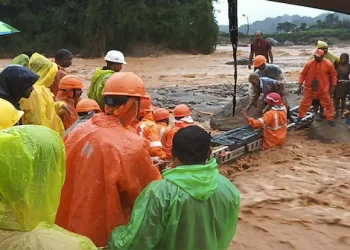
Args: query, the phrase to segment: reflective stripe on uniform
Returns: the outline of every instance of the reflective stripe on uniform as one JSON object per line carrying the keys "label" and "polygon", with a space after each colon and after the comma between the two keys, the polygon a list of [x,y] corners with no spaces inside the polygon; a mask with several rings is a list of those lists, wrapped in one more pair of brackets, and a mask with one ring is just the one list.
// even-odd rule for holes
{"label": "reflective stripe on uniform", "polygon": [[261,118],[259,118],[258,121],[263,125],[265,125],[264,120]]}
{"label": "reflective stripe on uniform", "polygon": [[265,127],[267,128],[275,131],[287,126],[287,123],[284,124],[280,126],[279,124],[278,117],[278,113],[275,112],[274,115],[275,125],[274,127],[268,126]]}
{"label": "reflective stripe on uniform", "polygon": [[140,129],[139,136],[142,137],[144,137],[144,132],[145,124],[143,124],[139,127]]}
{"label": "reflective stripe on uniform", "polygon": [[150,142],[150,147],[162,147],[163,146],[161,142],[162,141],[153,141],[155,142]]}

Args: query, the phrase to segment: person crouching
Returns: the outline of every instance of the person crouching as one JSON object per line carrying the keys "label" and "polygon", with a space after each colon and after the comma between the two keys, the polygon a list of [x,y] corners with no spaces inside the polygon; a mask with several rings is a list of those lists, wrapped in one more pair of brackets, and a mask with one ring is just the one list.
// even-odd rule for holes
{"label": "person crouching", "polygon": [[246,111],[243,112],[243,115],[248,119],[249,125],[256,129],[261,128],[264,130],[263,135],[264,140],[263,147],[265,149],[272,148],[276,146],[282,146],[285,142],[287,134],[287,112],[286,108],[283,104],[283,101],[281,97],[278,93],[272,92],[267,95],[265,99],[266,103],[271,106],[271,109],[264,114],[261,118],[257,119],[252,118],[247,115]]}

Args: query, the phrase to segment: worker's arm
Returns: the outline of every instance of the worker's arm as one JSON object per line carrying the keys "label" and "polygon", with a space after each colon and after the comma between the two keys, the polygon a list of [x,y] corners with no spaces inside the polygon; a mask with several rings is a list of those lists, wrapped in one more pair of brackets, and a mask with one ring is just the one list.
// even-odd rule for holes
{"label": "worker's arm", "polygon": [[173,130],[171,129],[168,134],[167,137],[166,143],[165,147],[166,159],[171,159],[172,157],[172,143],[174,135],[175,134]]}
{"label": "worker's arm", "polygon": [[254,92],[252,97],[249,103],[246,108],[245,108],[247,112],[251,109],[252,106],[257,106],[257,102],[260,96],[261,92],[254,89]]}
{"label": "worker's arm", "polygon": [[261,118],[257,119],[252,118],[248,118],[248,122],[250,126],[257,129],[262,128],[265,126],[270,124],[273,118],[273,113],[269,112],[266,112]]}
{"label": "worker's arm", "polygon": [[332,86],[336,86],[337,84],[337,73],[335,67],[334,68],[333,64],[329,63],[329,71],[331,78]]}
{"label": "worker's arm", "polygon": [[251,44],[251,49],[249,57],[249,63],[248,66],[250,70],[252,63],[253,65],[253,61],[254,53],[253,44]]}
{"label": "worker's arm", "polygon": [[112,250],[121,249],[155,249],[155,248],[163,238],[165,230],[164,226],[167,224],[163,221],[167,217],[165,213],[166,200],[168,195],[161,194],[166,190],[165,181],[153,181],[139,196],[134,205],[130,221],[128,225],[115,228],[109,240],[108,249]]}
{"label": "worker's arm", "polygon": [[270,60],[270,63],[273,64],[273,56],[272,49],[270,43],[268,43],[268,47],[269,45],[268,50],[269,48],[268,52]]}
{"label": "worker's arm", "polygon": [[310,69],[311,62],[307,62],[309,63],[306,63],[300,75],[299,80],[299,85],[303,85],[303,84],[306,79],[308,73]]}

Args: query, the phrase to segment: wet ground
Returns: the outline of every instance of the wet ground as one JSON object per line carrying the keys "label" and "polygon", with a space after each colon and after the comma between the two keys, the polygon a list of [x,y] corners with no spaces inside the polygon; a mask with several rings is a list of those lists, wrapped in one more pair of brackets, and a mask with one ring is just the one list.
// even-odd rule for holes
{"label": "wet ground", "polygon": [[[241,193],[241,211],[237,234],[230,245],[231,250],[256,249],[263,250],[267,249],[334,250],[350,249],[350,143],[330,145],[314,141],[307,141],[306,131],[290,132],[285,147],[263,152],[243,159],[237,164],[226,165],[221,167],[222,172],[237,186]],[[208,129],[210,114],[232,100],[233,66],[225,64],[233,59],[230,46],[220,46],[214,55],[187,55],[179,54],[126,59],[128,63],[123,70],[135,72],[142,77],[156,105],[171,109],[178,103],[188,103],[193,110],[195,118]],[[275,63],[283,68],[291,88],[297,82],[302,67],[314,49],[314,47],[297,46],[273,48]],[[104,65],[103,59],[87,60],[76,58],[68,71],[81,77],[88,88],[95,67]],[[245,65],[238,67],[238,93],[240,98],[247,94],[247,79],[250,72]],[[239,57],[248,57],[248,47],[239,47]],[[350,48],[330,48],[330,50],[339,55]],[[11,60],[0,60],[0,69],[8,64]],[[243,165],[246,171],[238,171]]]}

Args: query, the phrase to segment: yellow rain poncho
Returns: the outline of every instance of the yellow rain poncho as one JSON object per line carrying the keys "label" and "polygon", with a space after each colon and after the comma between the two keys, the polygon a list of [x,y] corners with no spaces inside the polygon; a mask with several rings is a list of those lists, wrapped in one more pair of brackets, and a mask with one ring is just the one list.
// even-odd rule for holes
{"label": "yellow rain poncho", "polygon": [[35,52],[30,59],[29,65],[29,69],[31,70],[40,76],[39,80],[33,85],[34,89],[29,99],[21,99],[20,104],[21,108],[25,113],[22,120],[23,124],[30,124],[43,125],[48,127],[54,130],[62,136],[63,136],[64,132],[64,127],[62,121],[58,115],[58,111],[60,107],[65,104],[62,102],[55,102],[52,94],[49,89],[53,82],[58,69],[56,64],[45,57]]}
{"label": "yellow rain poncho", "polygon": [[64,145],[60,137],[53,131],[43,126],[32,125],[30,126],[17,126],[0,132],[0,199],[0,250],[36,250],[40,249],[51,250],[85,250],[96,249],[93,243],[87,238],[67,231],[54,224],[58,207],[60,201],[61,191],[65,178],[65,154]]}
{"label": "yellow rain poncho", "polygon": [[[340,60],[340,58],[332,53],[328,51],[327,52],[324,57],[325,58],[332,62],[334,64],[335,62],[339,62]],[[322,41],[318,41],[317,44],[317,49],[319,49],[328,48],[328,44],[326,42]],[[311,60],[314,58],[314,54],[308,59]]]}

